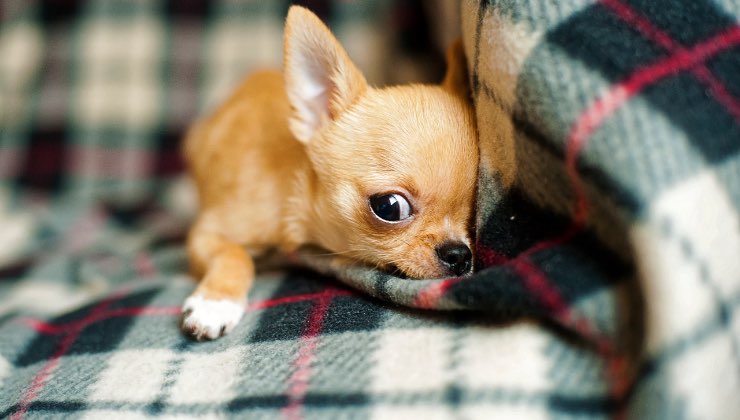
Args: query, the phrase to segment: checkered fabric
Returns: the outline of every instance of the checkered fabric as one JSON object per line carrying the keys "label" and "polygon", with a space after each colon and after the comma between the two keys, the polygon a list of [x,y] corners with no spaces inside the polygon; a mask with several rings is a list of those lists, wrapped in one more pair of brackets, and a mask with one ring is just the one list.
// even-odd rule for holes
{"label": "checkered fabric", "polygon": [[[306,250],[300,260],[323,274],[296,266],[263,273],[253,289],[247,315],[232,334],[214,342],[194,343],[178,332],[179,305],[194,287],[187,275],[182,240],[195,205],[182,178],[178,146],[184,127],[197,115],[217,103],[249,68],[279,64],[284,2],[232,1],[6,1],[0,3],[0,378],[0,418],[80,417],[419,418],[736,418],[740,412],[740,216],[740,4],[737,0],[461,1],[462,33],[469,61],[481,143],[476,275],[468,278],[412,281],[358,267],[338,270],[330,260]],[[417,2],[305,2],[327,20],[372,81],[394,80],[410,62],[395,46],[413,47],[421,41],[408,26],[421,16]],[[508,173],[501,163],[515,158],[517,174]],[[506,195],[500,185],[516,179]]]}

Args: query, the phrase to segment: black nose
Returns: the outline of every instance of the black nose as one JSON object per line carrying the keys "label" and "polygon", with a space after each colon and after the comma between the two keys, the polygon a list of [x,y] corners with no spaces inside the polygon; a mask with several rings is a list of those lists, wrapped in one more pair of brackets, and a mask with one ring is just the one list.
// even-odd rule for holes
{"label": "black nose", "polygon": [[461,275],[468,272],[470,270],[472,263],[472,253],[468,246],[460,242],[445,242],[436,248],[436,252],[441,262],[456,275]]}

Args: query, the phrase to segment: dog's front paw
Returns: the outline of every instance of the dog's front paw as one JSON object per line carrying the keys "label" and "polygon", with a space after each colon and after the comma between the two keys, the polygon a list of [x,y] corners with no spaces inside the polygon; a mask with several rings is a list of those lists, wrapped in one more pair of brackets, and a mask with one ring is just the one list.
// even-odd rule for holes
{"label": "dog's front paw", "polygon": [[223,299],[219,300],[207,299],[201,296],[195,295],[187,298],[184,303],[182,309],[182,322],[181,327],[184,332],[190,336],[200,341],[205,339],[210,340],[215,339],[229,333],[238,323],[244,312],[245,304],[236,301]]}

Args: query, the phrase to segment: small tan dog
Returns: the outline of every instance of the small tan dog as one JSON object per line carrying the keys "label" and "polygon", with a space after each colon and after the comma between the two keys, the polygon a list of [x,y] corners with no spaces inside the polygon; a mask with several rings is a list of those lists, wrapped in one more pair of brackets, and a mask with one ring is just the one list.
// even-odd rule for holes
{"label": "small tan dog", "polygon": [[326,26],[308,10],[293,5],[287,16],[284,44],[284,76],[277,72],[253,73],[219,109],[191,129],[185,143],[185,156],[199,192],[200,212],[189,234],[187,248],[194,274],[202,281],[184,304],[182,330],[198,339],[213,339],[229,332],[239,321],[246,305],[246,296],[255,275],[252,257],[272,248],[287,252],[306,244],[317,245],[348,260],[385,269],[396,269],[412,278],[433,278],[464,275],[472,271],[471,225],[477,174],[478,150],[473,114],[469,103],[465,62],[460,44],[449,49],[447,74],[441,86],[413,85],[372,89]]}

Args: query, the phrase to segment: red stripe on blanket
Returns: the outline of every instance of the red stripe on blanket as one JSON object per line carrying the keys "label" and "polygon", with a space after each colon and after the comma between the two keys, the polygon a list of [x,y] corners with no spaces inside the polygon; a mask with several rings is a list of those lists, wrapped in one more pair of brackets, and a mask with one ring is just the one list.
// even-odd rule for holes
{"label": "red stripe on blanket", "polygon": [[356,295],[352,291],[340,289],[326,289],[321,292],[297,295],[274,299],[260,301],[249,305],[248,309],[252,310],[263,309],[275,306],[315,299],[327,299],[342,296]]}
{"label": "red stripe on blanket", "polygon": [[[601,4],[610,10],[618,17],[639,31],[644,36],[662,47],[668,51],[674,53],[686,48],[681,45],[670,37],[671,36],[654,25],[637,11],[621,0],[602,0]],[[734,118],[740,120],[740,101],[735,98],[704,64],[700,64],[690,70],[699,80],[707,85],[713,95],[727,110]]]}
{"label": "red stripe on blanket", "polygon": [[288,390],[289,404],[282,411],[283,416],[290,420],[297,420],[303,417],[303,403],[305,396],[308,392],[315,352],[326,315],[330,306],[332,299],[332,295],[326,295],[326,297],[319,298],[314,304],[306,324],[306,328],[301,338],[297,357],[293,365],[294,372],[289,379],[289,386]]}
{"label": "red stripe on blanket", "polygon": [[599,98],[581,114],[574,124],[566,141],[566,170],[576,197],[573,213],[574,224],[579,227],[583,227],[588,217],[588,205],[585,190],[577,168],[577,160],[592,134],[596,131],[606,119],[631,98],[638,94],[648,86],[670,76],[686,70],[723,51],[740,43],[740,27],[734,27],[695,45],[690,48],[678,50],[669,57],[659,60],[653,64],[639,69],[626,79],[612,87],[607,93]]}
{"label": "red stripe on blanket", "polygon": [[438,281],[420,290],[411,305],[418,308],[431,309],[438,308],[441,299],[453,285],[465,279],[465,277],[456,277]]}
{"label": "red stripe on blanket", "polygon": [[531,294],[538,297],[539,301],[545,306],[545,308],[557,318],[569,318],[570,307],[568,303],[562,296],[556,286],[555,287],[546,274],[525,258],[516,258],[509,261],[509,264],[513,269],[524,281],[524,285]]}
{"label": "red stripe on blanket", "polygon": [[627,372],[628,361],[618,350],[611,339],[598,331],[588,319],[578,315],[562,297],[545,273],[540,270],[531,262],[524,258],[511,259],[510,264],[522,278],[529,292],[538,297],[540,300],[562,325],[570,326],[583,337],[587,337],[595,343],[597,352],[606,362],[606,375],[608,379],[611,393],[619,401],[625,396],[631,382]]}
{"label": "red stripe on blanket", "polygon": [[646,18],[642,16],[630,6],[624,3],[620,0],[601,0],[600,4],[611,10],[617,16],[643,34],[647,38],[658,44],[668,50],[673,50],[676,45],[673,39],[666,33],[655,26]]}
{"label": "red stripe on blanket", "polygon": [[[80,320],[74,321],[66,324],[56,325],[32,318],[22,318],[15,321],[33,329],[39,333],[50,335],[69,333],[83,329],[91,324],[113,317],[171,315],[179,315],[182,307],[176,306],[170,307],[137,307],[119,308],[93,314]],[[323,299],[354,295],[353,291],[338,289],[326,289],[324,291],[259,301],[249,304],[246,310],[251,311],[259,310],[281,305],[301,302],[316,299]]]}
{"label": "red stripe on blanket", "polygon": [[726,88],[710,71],[706,66],[703,65],[691,70],[699,80],[703,82],[709,87],[710,91],[717,101],[722,104],[725,108],[736,120],[740,121],[740,101],[733,97],[731,93]]}
{"label": "red stripe on blanket", "polygon": [[[20,402],[18,410],[10,417],[14,420],[19,420],[23,418],[27,412],[30,405],[45,385],[48,379],[52,377],[55,371],[59,365],[62,357],[67,353],[79,336],[86,324],[69,332],[60,342],[55,352],[33,379]],[[127,290],[121,290],[108,298],[92,309],[89,318],[96,317],[116,301],[120,299],[126,295]]]}
{"label": "red stripe on blanket", "polygon": [[588,319],[578,315],[562,296],[560,292],[546,274],[539,269],[535,264],[526,258],[527,254],[523,253],[512,259],[489,248],[482,247],[477,250],[481,253],[480,258],[491,265],[509,265],[521,277],[528,292],[537,298],[560,324],[571,328],[580,334],[595,343],[597,352],[606,362],[607,376],[610,380],[610,386],[613,394],[619,399],[626,395],[631,382],[627,375],[628,360],[621,355],[610,338],[605,336],[594,327]]}
{"label": "red stripe on blanket", "polygon": [[[13,415],[12,420],[20,420],[26,413],[30,405],[61,362],[61,358],[66,354],[84,329],[91,324],[106,319],[114,317],[152,315],[180,315],[181,307],[137,307],[106,309],[115,301],[125,296],[126,291],[120,291],[102,302],[92,310],[88,316],[81,320],[58,326],[34,319],[27,318],[16,321],[44,334],[64,334],[57,350],[35,377],[20,402],[18,411]],[[302,404],[308,388],[315,350],[325,317],[331,302],[335,297],[353,295],[351,291],[339,289],[326,289],[320,292],[297,295],[260,301],[249,305],[248,311],[264,309],[285,304],[289,304],[311,300],[316,300],[303,335],[297,359],[294,364],[295,371],[291,377],[289,391],[290,403],[284,410],[284,414],[291,419],[299,419],[302,414]]]}
{"label": "red stripe on blanket", "polygon": [[492,249],[481,246],[478,250],[483,261],[491,262],[498,266],[505,265],[509,266],[523,280],[524,286],[531,295],[536,297],[548,312],[566,325],[571,325],[568,321],[572,319],[570,312],[570,307],[566,299],[562,297],[559,290],[551,279],[531,261],[527,257],[533,252],[531,248],[513,258],[509,258],[499,253]]}
{"label": "red stripe on blanket", "polygon": [[[574,124],[566,141],[566,168],[575,196],[575,200],[572,212],[573,224],[561,237],[539,243],[524,253],[529,253],[533,249],[544,249],[546,245],[563,243],[585,227],[589,214],[588,202],[583,182],[577,168],[577,160],[592,135],[604,121],[631,98],[643,91],[646,87],[672,75],[691,68],[717,54],[740,43],[740,27],[734,27],[689,48],[675,50],[673,54],[650,65],[639,69],[620,83],[613,86],[606,94],[601,96],[582,112]],[[618,399],[622,398],[628,390],[629,379],[625,377],[625,360],[616,353],[614,345],[606,338],[593,335],[593,329],[587,320],[578,319],[576,323],[566,323],[597,340],[599,352],[607,359],[611,393]],[[557,291],[556,287],[547,287],[544,291],[544,303],[558,310],[560,303],[556,296]],[[640,27],[654,35],[657,42],[666,42],[666,38],[646,26],[642,22]],[[549,282],[545,276],[537,282],[538,287]]]}

